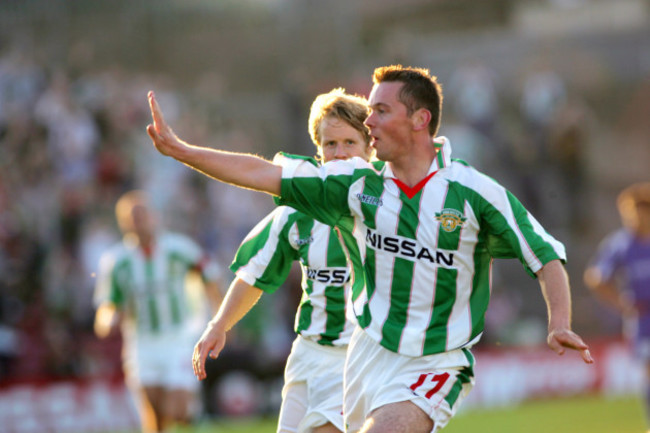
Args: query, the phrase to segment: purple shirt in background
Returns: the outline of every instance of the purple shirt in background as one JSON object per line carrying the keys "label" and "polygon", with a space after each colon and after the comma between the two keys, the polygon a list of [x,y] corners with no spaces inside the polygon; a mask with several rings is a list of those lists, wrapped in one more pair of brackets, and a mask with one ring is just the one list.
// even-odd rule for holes
{"label": "purple shirt in background", "polygon": [[620,229],[605,239],[601,245],[594,264],[600,271],[604,281],[610,281],[619,276],[624,280],[624,288],[629,294],[639,312],[635,340],[650,338],[650,239],[640,239],[626,229]]}

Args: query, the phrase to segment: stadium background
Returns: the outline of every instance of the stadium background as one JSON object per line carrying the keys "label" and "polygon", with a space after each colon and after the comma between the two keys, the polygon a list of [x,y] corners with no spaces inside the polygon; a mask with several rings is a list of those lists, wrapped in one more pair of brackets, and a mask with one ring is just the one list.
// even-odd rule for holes
{"label": "stadium background", "polygon": [[[446,92],[441,133],[451,138],[455,154],[496,178],[513,191],[549,230],[567,245],[574,300],[574,328],[605,355],[614,370],[630,373],[611,388],[620,393],[635,392],[639,378],[620,339],[622,325],[616,315],[593,300],[581,281],[582,269],[604,235],[619,225],[614,197],[626,184],[650,179],[650,0],[355,0],[135,0],[3,0],[0,4],[0,401],[40,402],[46,413],[70,414],[70,427],[80,415],[72,403],[51,409],[52,401],[90,397],[113,404],[121,399],[118,337],[101,343],[92,336],[92,291],[99,253],[118,238],[111,208],[120,193],[135,186],[151,190],[169,226],[194,236],[224,267],[224,284],[230,281],[229,263],[242,236],[273,206],[269,197],[221,185],[155,153],[144,129],[149,120],[146,91],[154,88],[173,128],[186,140],[272,157],[279,150],[312,155],[314,151],[305,127],[312,97],[339,85],[367,96],[373,67],[395,63],[426,67],[438,76]],[[299,276],[295,272],[283,291],[265,298],[236,330],[222,359],[209,363],[212,379],[204,385],[205,416],[219,418],[231,412],[273,414],[277,409],[281,370],[292,339],[293,314],[299,297]],[[517,262],[497,262],[485,336],[476,350],[484,351],[484,368],[514,359],[524,366],[530,353],[544,355],[545,308],[536,282],[528,278]],[[579,374],[564,376],[558,389],[538,386],[535,396],[605,391],[606,366],[593,378]],[[26,408],[4,404],[0,416],[17,420]],[[475,403],[498,400],[478,391]],[[102,419],[111,420],[111,411],[130,411],[120,406],[103,412]]]}

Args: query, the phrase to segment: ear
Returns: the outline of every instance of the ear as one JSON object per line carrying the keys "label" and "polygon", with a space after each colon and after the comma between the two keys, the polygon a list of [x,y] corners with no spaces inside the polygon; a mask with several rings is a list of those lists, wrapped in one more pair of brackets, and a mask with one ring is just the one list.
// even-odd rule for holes
{"label": "ear", "polygon": [[430,111],[424,108],[420,108],[413,113],[411,117],[413,125],[414,130],[418,131],[423,130],[428,130],[429,124],[432,118]]}

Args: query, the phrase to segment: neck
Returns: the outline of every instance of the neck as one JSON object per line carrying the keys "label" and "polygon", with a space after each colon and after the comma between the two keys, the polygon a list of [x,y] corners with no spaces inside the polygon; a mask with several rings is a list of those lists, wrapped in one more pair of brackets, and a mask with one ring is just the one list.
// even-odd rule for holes
{"label": "neck", "polygon": [[408,186],[413,187],[426,177],[433,161],[439,151],[432,146],[428,146],[424,152],[415,152],[404,155],[404,158],[398,159],[388,162],[395,177]]}
{"label": "neck", "polygon": [[149,249],[152,247],[153,243],[153,236],[148,234],[140,234],[138,237],[138,242],[141,248],[145,249]]}

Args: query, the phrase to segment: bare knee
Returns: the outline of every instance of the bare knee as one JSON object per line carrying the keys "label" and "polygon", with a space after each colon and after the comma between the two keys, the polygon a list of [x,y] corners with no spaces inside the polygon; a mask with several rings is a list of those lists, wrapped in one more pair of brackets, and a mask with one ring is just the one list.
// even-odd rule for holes
{"label": "bare knee", "polygon": [[433,422],[429,416],[421,409],[410,401],[392,403],[381,407],[372,412],[367,418],[360,432],[361,433],[430,433],[433,429]]}

